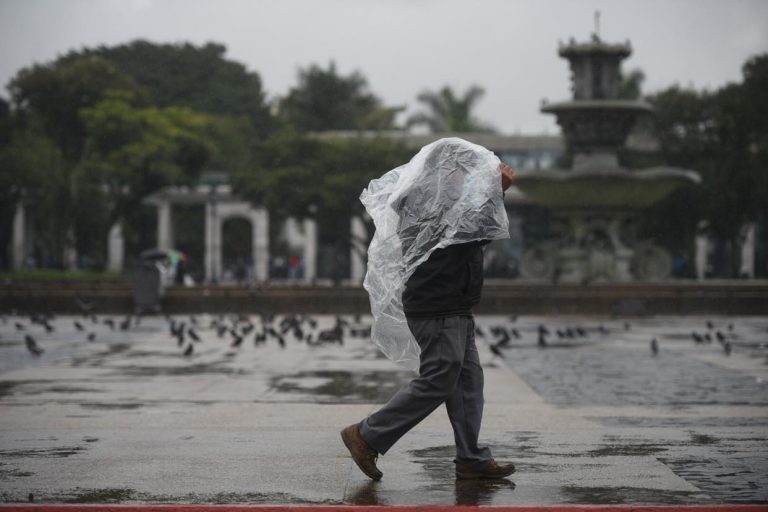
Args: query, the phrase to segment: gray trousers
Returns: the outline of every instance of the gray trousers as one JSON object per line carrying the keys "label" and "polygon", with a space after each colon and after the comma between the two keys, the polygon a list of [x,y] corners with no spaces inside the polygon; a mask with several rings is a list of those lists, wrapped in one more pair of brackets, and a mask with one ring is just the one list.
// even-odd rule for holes
{"label": "gray trousers", "polygon": [[470,315],[426,319],[408,319],[408,325],[421,349],[419,375],[397,392],[383,408],[363,420],[360,424],[360,433],[364,440],[380,454],[385,454],[399,439],[444,402],[454,433],[456,449],[456,461],[478,469],[484,467],[492,458],[489,448],[477,446],[484,402],[483,395],[484,378],[474,338],[474,320]]}

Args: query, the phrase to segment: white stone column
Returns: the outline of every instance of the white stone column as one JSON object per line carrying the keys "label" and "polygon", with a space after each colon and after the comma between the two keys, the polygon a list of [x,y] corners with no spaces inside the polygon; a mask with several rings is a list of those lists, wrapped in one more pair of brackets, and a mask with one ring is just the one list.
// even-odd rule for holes
{"label": "white stone column", "polygon": [[365,241],[367,238],[367,229],[361,217],[357,216],[353,216],[350,221],[350,233],[351,237],[350,248],[350,278],[353,283],[361,283],[364,278],[366,270],[365,260],[363,256],[365,252]]}
{"label": "white stone column", "polygon": [[702,233],[696,236],[695,241],[695,265],[696,275],[698,280],[704,280],[706,275],[707,266],[709,249],[709,241],[707,235]]}
{"label": "white stone column", "polygon": [[268,211],[264,208],[253,208],[251,216],[251,220],[253,228],[253,243],[254,273],[256,281],[262,282],[269,279],[269,216]]}
{"label": "white stone column", "polygon": [[317,275],[317,224],[315,220],[311,218],[306,218],[303,220],[304,242],[303,253],[304,275],[304,279],[307,283],[313,281]]}
{"label": "white stone column", "polygon": [[123,271],[124,255],[124,239],[121,221],[117,221],[110,229],[108,237],[108,258],[107,269],[111,272],[121,273]]}
{"label": "white stone column", "polygon": [[157,242],[158,249],[164,250],[168,250],[172,249],[174,245],[173,234],[172,220],[171,203],[167,200],[163,200],[158,203]]}
{"label": "white stone column", "polygon": [[212,282],[217,280],[218,276],[215,272],[214,266],[216,258],[215,255],[215,235],[214,231],[216,227],[216,223],[214,221],[214,207],[211,202],[207,202],[205,208],[205,245],[204,249],[205,259],[205,277],[208,282]]}
{"label": "white stone column", "polygon": [[13,222],[12,253],[12,268],[15,270],[21,270],[25,267],[26,247],[26,212],[24,206],[20,200],[17,204]]}
{"label": "white stone column", "polygon": [[755,224],[749,224],[743,227],[745,232],[744,241],[741,248],[741,262],[739,275],[749,278],[754,278],[755,266]]}
{"label": "white stone column", "polygon": [[72,228],[70,229],[67,234],[63,251],[63,260],[65,268],[69,270],[76,270],[78,265],[78,253],[75,244],[75,236]]}

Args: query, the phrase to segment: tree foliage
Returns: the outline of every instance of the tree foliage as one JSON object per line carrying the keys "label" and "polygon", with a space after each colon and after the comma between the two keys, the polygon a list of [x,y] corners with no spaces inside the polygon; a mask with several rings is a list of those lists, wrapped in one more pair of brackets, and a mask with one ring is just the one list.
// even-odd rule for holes
{"label": "tree foliage", "polygon": [[64,62],[79,61],[86,57],[94,56],[108,61],[142,88],[150,103],[158,107],[186,107],[199,112],[231,117],[245,117],[259,134],[264,135],[271,129],[272,122],[259,73],[248,71],[241,63],[225,59],[226,47],[220,44],[210,43],[200,47],[189,44],[157,44],[142,40],[137,40],[127,44],[72,52],[63,58]]}
{"label": "tree foliage", "polygon": [[332,61],[326,70],[314,64],[298,71],[298,82],[279,103],[280,116],[299,131],[362,130],[393,129],[395,115],[402,109],[384,107],[380,99],[369,91],[367,81],[363,75],[358,72],[354,72],[347,76],[339,75]]}
{"label": "tree foliage", "polygon": [[478,86],[472,86],[462,95],[457,95],[450,86],[446,86],[436,92],[426,91],[419,94],[417,100],[427,108],[426,112],[419,112],[410,117],[407,122],[408,127],[424,125],[433,133],[448,132],[494,132],[493,128],[476,119],[473,114],[474,108],[485,93],[484,89]]}
{"label": "tree foliage", "polygon": [[766,101],[764,92],[768,86],[768,54],[751,58],[743,67],[743,82],[729,84],[713,92],[685,89],[675,86],[656,93],[647,99],[656,107],[656,129],[662,150],[661,157],[665,163],[698,171],[702,177],[702,185],[678,191],[651,211],[648,222],[650,228],[664,235],[670,243],[682,243],[691,248],[698,221],[705,220],[710,234],[728,243],[729,249],[725,272],[729,277],[736,277],[739,262],[737,255],[744,225],[754,221],[768,202],[768,129],[765,117],[759,112],[766,112]]}

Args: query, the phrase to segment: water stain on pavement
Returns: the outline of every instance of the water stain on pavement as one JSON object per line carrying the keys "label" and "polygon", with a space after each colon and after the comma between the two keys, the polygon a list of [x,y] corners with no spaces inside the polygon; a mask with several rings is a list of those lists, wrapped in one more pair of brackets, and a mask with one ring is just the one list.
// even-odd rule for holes
{"label": "water stain on pavement", "polygon": [[137,366],[111,367],[112,371],[110,375],[115,375],[133,377],[176,376],[209,375],[250,375],[252,372],[243,369],[223,367],[216,363],[207,364],[205,363],[199,363],[186,366]]}
{"label": "water stain on pavement", "polygon": [[568,503],[611,504],[634,504],[638,503],[657,504],[677,504],[698,503],[710,501],[705,494],[698,492],[676,491],[630,487],[587,487],[568,485],[560,488]]}
{"label": "water stain on pavement", "polygon": [[62,446],[64,447],[44,448],[26,449],[4,450],[0,450],[0,457],[6,458],[62,458],[72,456],[87,450],[87,448],[79,446]]}
{"label": "water stain on pavement", "polygon": [[[358,403],[381,402],[387,400],[414,375],[410,372],[388,371],[373,371],[362,373],[337,370],[318,370],[301,372],[293,374],[276,376],[271,379],[270,387],[280,393],[297,393],[314,396],[319,402],[328,403],[334,403],[340,401],[347,403]],[[319,378],[323,383],[317,384]]]}
{"label": "water stain on pavement", "polygon": [[[52,492],[38,489],[30,491],[35,497],[35,503],[78,503],[82,504],[95,503],[109,504],[124,503],[193,504],[273,504],[277,503],[304,504],[342,504],[339,500],[325,500],[311,501],[286,493],[249,493],[223,492],[211,494],[198,494],[194,493],[174,495],[168,494],[156,494],[140,492],[130,488],[100,488],[92,489],[76,487],[68,490]],[[4,492],[0,496],[0,502],[27,502],[27,494],[16,496]]]}

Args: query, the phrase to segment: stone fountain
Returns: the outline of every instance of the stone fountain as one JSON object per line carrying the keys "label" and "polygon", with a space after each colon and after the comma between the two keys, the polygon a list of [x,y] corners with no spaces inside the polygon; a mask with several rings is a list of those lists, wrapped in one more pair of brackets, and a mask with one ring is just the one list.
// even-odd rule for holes
{"label": "stone fountain", "polygon": [[554,220],[553,227],[557,236],[530,248],[524,253],[522,271],[525,278],[569,283],[652,281],[667,278],[671,273],[672,261],[669,253],[649,240],[638,239],[634,230],[639,213],[666,196],[679,186],[697,183],[701,180],[697,172],[671,167],[655,167],[637,170],[624,168],[619,163],[617,152],[624,144],[638,117],[653,112],[651,105],[643,101],[618,98],[621,61],[631,54],[630,43],[607,44],[594,34],[590,42],[560,44],[559,55],[569,61],[572,74],[573,100],[543,105],[542,111],[555,115],[574,157],[571,169],[535,170],[518,173],[515,184],[529,201],[549,209]]}

